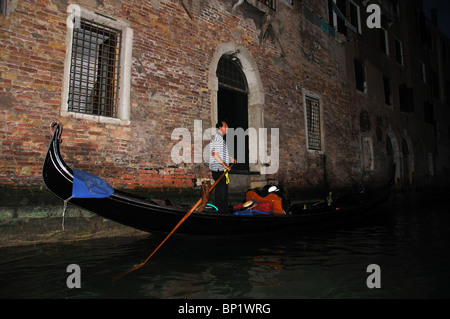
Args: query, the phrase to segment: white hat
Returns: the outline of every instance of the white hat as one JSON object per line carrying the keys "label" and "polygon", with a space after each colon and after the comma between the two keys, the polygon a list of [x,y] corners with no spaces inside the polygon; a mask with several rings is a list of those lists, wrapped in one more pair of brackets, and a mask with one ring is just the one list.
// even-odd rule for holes
{"label": "white hat", "polygon": [[276,186],[271,186],[268,190],[269,193],[275,192],[279,190],[278,189]]}

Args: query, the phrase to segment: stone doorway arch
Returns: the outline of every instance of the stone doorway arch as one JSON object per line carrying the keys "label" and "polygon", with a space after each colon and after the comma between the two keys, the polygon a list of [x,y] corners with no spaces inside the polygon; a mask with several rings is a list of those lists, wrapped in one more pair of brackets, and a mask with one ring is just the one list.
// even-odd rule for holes
{"label": "stone doorway arch", "polygon": [[415,183],[414,178],[415,174],[414,165],[414,158],[413,145],[411,140],[407,134],[404,134],[402,141],[402,150],[401,148],[402,159],[401,184],[404,189],[408,189],[413,188]]}
{"label": "stone doorway arch", "polygon": [[[254,128],[258,132],[260,128],[264,128],[264,92],[262,83],[256,63],[246,48],[239,44],[232,42],[220,43],[212,57],[209,69],[209,87],[211,94],[211,127],[214,126],[218,119],[218,98],[219,82],[216,73],[218,64],[222,56],[227,55],[233,55],[239,60],[242,67],[242,71],[246,77],[248,88],[248,128]],[[257,163],[249,163],[249,172],[260,172],[262,166],[258,159]]]}
{"label": "stone doorway arch", "polygon": [[[400,183],[401,169],[401,156],[398,141],[395,135],[392,131],[388,131],[386,138],[386,162],[387,168],[386,166],[387,177],[390,177],[392,173],[394,173],[394,182],[397,187]],[[392,172],[392,165],[395,164],[395,171],[396,172]]]}

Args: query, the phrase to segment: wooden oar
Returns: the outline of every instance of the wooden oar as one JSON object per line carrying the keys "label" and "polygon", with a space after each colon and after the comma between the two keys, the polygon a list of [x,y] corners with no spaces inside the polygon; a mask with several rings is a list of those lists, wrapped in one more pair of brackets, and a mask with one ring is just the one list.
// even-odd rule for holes
{"label": "wooden oar", "polygon": [[[205,201],[205,197],[203,193],[201,198],[200,198],[188,212],[178,223],[166,237],[157,247],[146,259],[145,261],[141,263],[136,265],[123,273],[113,278],[115,279],[119,279],[145,265],[148,261],[156,252],[168,239],[179,227],[196,209],[199,205]],[[228,172],[225,170],[224,172],[207,191],[207,195],[211,192],[220,181],[225,175]]]}

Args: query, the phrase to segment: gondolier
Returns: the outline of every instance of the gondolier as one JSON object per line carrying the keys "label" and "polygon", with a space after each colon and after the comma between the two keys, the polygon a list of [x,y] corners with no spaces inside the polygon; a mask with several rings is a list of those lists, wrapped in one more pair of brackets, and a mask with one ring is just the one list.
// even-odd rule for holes
{"label": "gondolier", "polygon": [[[236,163],[236,160],[229,155],[228,149],[224,137],[227,134],[228,126],[225,121],[219,121],[216,125],[217,131],[210,141],[210,168],[212,176],[215,181],[223,174],[225,170],[229,172],[231,169],[230,162]],[[227,212],[228,204],[228,188],[227,179],[222,179],[217,185],[215,191],[215,204],[220,212]]]}

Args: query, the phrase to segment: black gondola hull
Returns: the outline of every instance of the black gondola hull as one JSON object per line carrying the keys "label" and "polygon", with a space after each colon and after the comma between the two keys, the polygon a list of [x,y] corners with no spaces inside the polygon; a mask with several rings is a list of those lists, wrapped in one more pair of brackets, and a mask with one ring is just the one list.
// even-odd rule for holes
{"label": "black gondola hull", "polygon": [[[62,127],[57,124],[43,165],[43,179],[50,191],[63,200],[67,200],[72,204],[111,220],[147,232],[170,232],[185,215],[190,208],[185,209],[178,207],[168,207],[156,204],[153,200],[139,197],[117,190],[110,196],[106,198],[72,198],[73,171],[62,159],[59,148]],[[316,209],[304,210],[302,205],[292,206],[289,214],[283,216],[269,215],[255,215],[247,216],[209,212],[195,212],[177,229],[177,233],[201,235],[245,235],[293,231],[298,231],[303,228],[310,228],[314,225],[322,226],[346,221],[352,218],[360,216],[376,207],[388,198],[390,186],[386,186],[371,198],[362,203],[352,204],[340,207],[324,207]]]}

